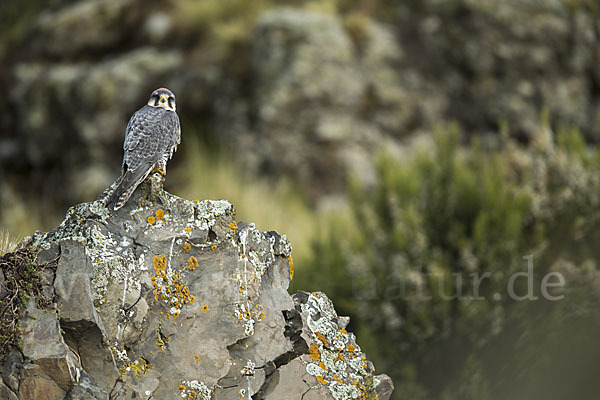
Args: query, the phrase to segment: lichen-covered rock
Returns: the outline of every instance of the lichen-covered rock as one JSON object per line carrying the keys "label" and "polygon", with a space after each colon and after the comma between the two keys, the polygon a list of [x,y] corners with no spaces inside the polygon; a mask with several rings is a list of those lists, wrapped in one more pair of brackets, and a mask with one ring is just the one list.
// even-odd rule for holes
{"label": "lichen-covered rock", "polygon": [[52,57],[65,57],[72,56],[83,51],[95,51],[111,49],[127,34],[120,27],[124,24],[129,25],[139,19],[140,12],[136,12],[135,2],[131,0],[108,0],[100,2],[87,0],[78,2],[70,7],[61,8],[43,13],[32,27],[32,36],[36,37],[33,43],[33,50]]}
{"label": "lichen-covered rock", "polygon": [[351,37],[344,28],[342,20],[334,15],[288,8],[279,8],[266,13],[257,21],[252,44],[252,80],[255,95],[251,107],[256,122],[247,146],[255,146],[257,150],[246,155],[244,161],[254,169],[276,171],[294,176],[319,192],[333,193],[343,188],[349,172],[368,182],[373,176],[372,154],[386,144],[392,146],[386,139],[386,131],[402,129],[410,119],[414,107],[400,107],[408,96],[396,74],[394,64],[399,56],[399,47],[394,43],[391,31],[369,19],[364,18],[364,53],[358,53]]}
{"label": "lichen-covered rock", "polygon": [[[287,312],[288,328],[287,336],[293,340],[296,357],[271,373],[268,380],[262,389],[262,393],[273,399],[290,398],[311,398],[315,399],[332,397],[337,400],[352,399],[388,399],[393,391],[392,380],[386,375],[374,376],[374,367],[366,358],[365,354],[361,352],[354,335],[346,330],[349,318],[338,316],[331,301],[322,293],[313,293],[299,292],[293,296],[295,309]],[[310,391],[301,383],[310,384]]]}
{"label": "lichen-covered rock", "polygon": [[3,379],[7,390],[21,399],[123,399],[128,398],[185,399],[334,399],[389,398],[391,382],[386,376],[374,376],[374,370],[356,344],[354,336],[346,331],[331,302],[321,293],[289,295],[287,291],[292,272],[291,246],[285,237],[273,232],[261,232],[252,224],[236,223],[234,207],[226,201],[190,201],[162,192],[157,196],[150,189],[161,178],[156,174],[138,188],[126,206],[116,211],[106,206],[105,199],[112,187],[96,201],[73,206],[59,227],[45,234],[37,233],[27,243],[38,249],[39,260],[57,260],[57,269],[51,286],[56,296],[57,312],[39,310],[31,303],[23,320],[23,343],[21,353],[13,349],[3,365]]}

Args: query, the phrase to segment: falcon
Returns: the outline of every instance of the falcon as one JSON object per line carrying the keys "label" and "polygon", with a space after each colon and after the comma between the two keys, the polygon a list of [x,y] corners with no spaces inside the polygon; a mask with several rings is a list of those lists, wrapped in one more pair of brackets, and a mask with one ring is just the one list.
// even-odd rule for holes
{"label": "falcon", "polygon": [[114,210],[121,208],[128,200],[139,184],[151,173],[158,172],[164,177],[166,173],[167,161],[172,157],[180,142],[181,134],[179,119],[176,110],[175,96],[169,89],[161,88],[152,92],[147,104],[133,114],[128,124],[123,147],[124,153],[121,176],[118,180],[118,184],[110,199],[108,204],[114,204]]}

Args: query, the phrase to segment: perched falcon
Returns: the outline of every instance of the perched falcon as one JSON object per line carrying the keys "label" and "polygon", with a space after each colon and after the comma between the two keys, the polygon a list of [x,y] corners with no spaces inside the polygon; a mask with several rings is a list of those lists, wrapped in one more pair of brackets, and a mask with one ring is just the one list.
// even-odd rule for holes
{"label": "perched falcon", "polygon": [[124,144],[124,156],[122,166],[122,173],[117,186],[112,195],[109,204],[114,204],[114,210],[121,208],[128,200],[139,184],[152,172],[158,172],[165,176],[167,163],[179,145],[181,135],[179,119],[176,110],[175,96],[169,89],[159,88],[152,93],[146,105],[134,113],[127,126]]}

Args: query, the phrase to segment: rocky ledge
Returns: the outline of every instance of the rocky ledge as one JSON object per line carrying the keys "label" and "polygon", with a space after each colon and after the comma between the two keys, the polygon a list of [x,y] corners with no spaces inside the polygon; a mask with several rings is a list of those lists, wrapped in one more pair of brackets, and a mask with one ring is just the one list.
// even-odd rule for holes
{"label": "rocky ledge", "polygon": [[275,231],[261,232],[252,224],[235,222],[235,208],[226,201],[188,201],[164,192],[159,199],[152,196],[153,176],[139,187],[126,206],[114,212],[102,199],[72,207],[59,227],[47,233],[36,233],[26,244],[37,252],[37,265],[52,263],[56,268],[46,268],[41,279],[44,293],[54,298],[55,308],[43,311],[31,301],[20,317],[22,341],[10,349],[3,364],[0,394],[9,399],[322,399],[388,399],[393,389],[392,381],[385,375],[374,375],[374,368],[357,345],[355,336],[346,330],[348,318],[338,316],[330,300],[322,293],[299,292],[290,297],[287,290],[294,273],[290,242]]}

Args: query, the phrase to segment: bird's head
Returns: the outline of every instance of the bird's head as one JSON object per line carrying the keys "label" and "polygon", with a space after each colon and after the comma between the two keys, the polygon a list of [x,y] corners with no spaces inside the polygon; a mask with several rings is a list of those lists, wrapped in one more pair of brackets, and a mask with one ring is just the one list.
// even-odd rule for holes
{"label": "bird's head", "polygon": [[176,107],[175,96],[169,89],[163,88],[159,88],[152,92],[147,104],[154,107],[158,107],[163,108],[167,110],[176,111]]}

